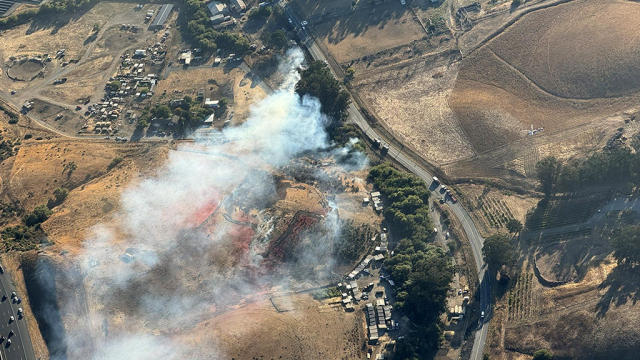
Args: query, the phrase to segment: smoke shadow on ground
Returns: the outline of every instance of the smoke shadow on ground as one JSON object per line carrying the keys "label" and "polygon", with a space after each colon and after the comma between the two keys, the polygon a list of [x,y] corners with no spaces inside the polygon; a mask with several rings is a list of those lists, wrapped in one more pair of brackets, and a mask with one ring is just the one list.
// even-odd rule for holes
{"label": "smoke shadow on ground", "polygon": [[42,257],[38,257],[33,259],[23,262],[22,266],[28,295],[34,315],[38,323],[39,328],[50,354],[50,359],[61,360],[67,360],[66,334],[57,300],[57,289],[55,281],[57,270],[53,263],[48,259]]}

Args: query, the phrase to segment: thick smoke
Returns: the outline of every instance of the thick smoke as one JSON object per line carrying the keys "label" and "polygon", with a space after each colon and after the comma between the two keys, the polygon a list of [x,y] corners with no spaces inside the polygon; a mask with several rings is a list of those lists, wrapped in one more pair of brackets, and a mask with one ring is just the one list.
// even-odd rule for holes
{"label": "thick smoke", "polygon": [[[212,229],[203,229],[193,222],[198,212],[213,203],[224,203],[235,190],[238,196],[250,193],[252,199],[270,199],[276,192],[276,183],[270,171],[281,167],[300,154],[320,151],[332,154],[324,128],[326,120],[316,99],[307,97],[301,98],[293,91],[299,76],[297,70],[305,59],[299,49],[289,50],[281,66],[286,79],[280,88],[253,107],[246,122],[238,127],[228,128],[215,135],[197,139],[196,145],[185,145],[170,153],[166,164],[156,176],[143,180],[124,191],[116,221],[95,227],[90,238],[86,240],[79,272],[83,278],[84,296],[90,315],[90,319],[74,319],[75,326],[66,328],[66,356],[71,359],[178,359],[217,358],[215,344],[201,344],[191,349],[180,340],[181,330],[192,326],[208,314],[243,297],[252,296],[274,286],[284,287],[288,284],[282,271],[250,270],[263,259],[256,252],[248,251],[249,257],[234,263],[232,254],[225,253],[233,226],[229,223],[217,223]],[[331,261],[330,250],[320,235],[309,234],[310,249],[296,260],[310,264],[326,264]],[[339,230],[336,212],[334,208],[321,219],[326,234],[336,234]],[[61,312],[65,318],[73,318],[78,302],[70,301],[67,309],[63,303]]]}

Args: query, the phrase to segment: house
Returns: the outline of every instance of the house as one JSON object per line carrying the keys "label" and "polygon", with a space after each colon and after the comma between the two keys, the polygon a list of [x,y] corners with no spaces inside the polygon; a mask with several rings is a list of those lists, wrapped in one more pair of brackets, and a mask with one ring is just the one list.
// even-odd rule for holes
{"label": "house", "polygon": [[232,9],[233,10],[239,13],[240,12],[242,12],[246,10],[246,6],[243,0],[230,0],[230,5]]}
{"label": "house", "polygon": [[188,51],[181,54],[180,53],[179,60],[180,62],[186,65],[190,65],[192,58],[192,52],[190,51]]}
{"label": "house", "polygon": [[172,108],[178,107],[184,105],[185,101],[184,98],[179,98],[181,99],[174,99],[169,102],[169,106]]}
{"label": "house", "polygon": [[208,8],[212,16],[215,16],[220,14],[224,15],[228,12],[227,7],[226,5],[217,1],[213,1],[207,5]]}
{"label": "house", "polygon": [[211,100],[210,98],[206,98],[204,104],[205,107],[214,108],[218,108],[219,106],[219,100]]}

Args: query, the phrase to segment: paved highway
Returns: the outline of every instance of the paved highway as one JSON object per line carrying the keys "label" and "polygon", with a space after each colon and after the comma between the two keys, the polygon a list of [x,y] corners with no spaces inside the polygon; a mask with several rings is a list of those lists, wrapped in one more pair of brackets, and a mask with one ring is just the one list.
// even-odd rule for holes
{"label": "paved highway", "polygon": [[[15,287],[9,275],[6,273],[0,273],[0,335],[6,338],[0,344],[0,359],[5,360],[35,360],[35,356],[27,327],[26,319],[18,317],[18,308],[22,308],[22,304],[15,303],[11,298],[11,293],[16,291]],[[7,345],[7,338],[11,339],[11,344]],[[9,337],[10,330],[15,334]],[[21,298],[25,294],[16,294]],[[15,320],[10,322],[11,315]]]}
{"label": "paved highway", "polygon": [[[479,233],[467,211],[458,203],[447,202],[449,207],[460,222],[471,246],[480,282],[479,290],[480,308],[485,314],[485,318],[480,320],[475,336],[470,360],[481,360],[488,330],[488,320],[491,308],[490,299],[490,282],[485,275],[485,265],[482,253],[482,248],[484,240]],[[388,156],[392,158],[417,176],[424,180],[427,184],[431,184],[433,176],[429,171],[421,166],[401,149],[394,145],[369,125],[365,118],[352,101],[348,109],[349,121],[355,124],[370,140],[379,139],[389,147]],[[314,59],[326,62],[335,75],[330,62],[315,41],[300,24],[301,23],[289,6],[284,9],[295,26],[302,43]],[[432,193],[438,198],[444,197],[436,188]]]}

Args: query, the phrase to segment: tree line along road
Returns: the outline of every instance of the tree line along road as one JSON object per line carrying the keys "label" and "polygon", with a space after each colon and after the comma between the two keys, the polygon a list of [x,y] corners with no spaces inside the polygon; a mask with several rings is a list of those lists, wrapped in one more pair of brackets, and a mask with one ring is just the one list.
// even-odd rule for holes
{"label": "tree line along road", "polygon": [[[480,284],[478,291],[480,302],[480,310],[484,312],[485,317],[480,319],[480,323],[475,335],[470,360],[482,360],[488,331],[488,320],[491,308],[490,289],[490,282],[485,272],[486,266],[482,253],[484,241],[467,211],[458,203],[449,202],[449,206],[453,213],[460,222],[471,246]],[[357,107],[351,102],[348,108],[348,120],[357,126],[369,140],[379,139],[389,147],[387,155],[427,183],[431,183],[433,176],[430,172],[420,165],[405,151],[394,144],[401,141],[390,141],[370,125]],[[297,29],[297,34],[301,36],[300,43],[305,46],[312,58],[327,63],[335,77],[336,72],[327,56],[318,45],[313,37],[300,24],[301,22],[290,8],[286,7],[285,12]],[[438,191],[431,191],[438,198],[444,197]]]}

